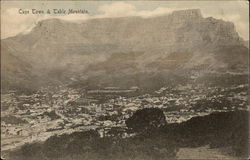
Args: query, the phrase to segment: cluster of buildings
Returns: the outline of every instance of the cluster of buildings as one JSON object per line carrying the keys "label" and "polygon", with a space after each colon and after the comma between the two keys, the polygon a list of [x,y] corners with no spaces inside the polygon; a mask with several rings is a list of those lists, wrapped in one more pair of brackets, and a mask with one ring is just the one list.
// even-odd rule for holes
{"label": "cluster of buildings", "polygon": [[[187,120],[195,116],[202,116],[216,111],[220,111],[240,109],[249,109],[247,102],[247,85],[234,86],[229,88],[215,87],[207,87],[200,85],[188,85],[184,86],[180,85],[175,87],[163,87],[152,93],[142,93],[135,96],[123,96],[128,93],[140,92],[139,88],[135,87],[124,90],[113,88],[107,88],[103,90],[96,90],[92,91],[80,90],[69,88],[62,88],[54,92],[42,91],[28,95],[18,95],[13,91],[3,94],[1,102],[3,106],[1,114],[2,117],[11,116],[15,116],[15,124],[10,121],[6,122],[2,121],[1,126],[1,134],[3,141],[2,145],[3,149],[8,149],[32,140],[43,140],[55,134],[70,133],[78,130],[97,129],[102,137],[112,135],[114,128],[121,130],[126,129],[125,121],[138,109],[153,107],[163,109],[167,123],[179,123]],[[104,101],[99,99],[100,93],[107,97]],[[122,134],[123,138],[129,135]]]}

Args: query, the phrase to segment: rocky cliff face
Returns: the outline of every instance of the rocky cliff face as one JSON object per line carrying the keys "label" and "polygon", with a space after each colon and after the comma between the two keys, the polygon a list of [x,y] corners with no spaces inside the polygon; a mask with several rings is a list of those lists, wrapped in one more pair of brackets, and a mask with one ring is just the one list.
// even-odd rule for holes
{"label": "rocky cliff face", "polygon": [[[248,63],[247,61],[248,51],[243,42],[236,31],[233,23],[211,18],[203,18],[200,10],[196,9],[191,10],[175,11],[170,15],[148,18],[134,17],[112,18],[93,19],[78,23],[73,23],[56,19],[45,20],[38,23],[31,32],[25,35],[20,35],[3,40],[2,45],[7,46],[13,50],[11,54],[32,65],[36,72],[41,72],[45,75],[58,70],[63,70],[68,78],[75,74],[84,72],[84,76],[95,75],[103,72],[103,76],[108,72],[112,74],[120,73],[127,74],[133,74],[147,71],[151,72],[160,71],[170,71],[191,70],[203,66],[202,70],[216,71],[229,71],[242,72],[246,71]],[[6,55],[10,51],[4,51]]]}

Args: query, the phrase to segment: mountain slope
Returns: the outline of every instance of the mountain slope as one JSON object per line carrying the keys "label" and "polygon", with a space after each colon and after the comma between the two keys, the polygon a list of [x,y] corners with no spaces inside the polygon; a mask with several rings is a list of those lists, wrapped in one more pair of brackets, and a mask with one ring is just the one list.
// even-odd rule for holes
{"label": "mountain slope", "polygon": [[105,76],[106,82],[115,77],[119,79],[138,75],[157,73],[166,78],[169,77],[171,72],[181,75],[190,76],[194,72],[200,75],[207,72],[226,73],[224,72],[243,73],[247,72],[248,62],[248,50],[244,45],[244,41],[238,36],[233,23],[211,18],[203,18],[200,10],[196,9],[189,10],[175,11],[171,14],[162,16],[148,18],[134,17],[110,18],[91,19],[80,23],[73,23],[56,19],[51,19],[40,21],[33,29],[30,33],[23,35],[21,34],[14,37],[3,40],[3,45],[12,49],[11,54],[28,63],[32,66],[32,71],[41,75],[45,79],[50,79],[52,75],[54,80],[58,80],[62,82],[68,82],[71,77],[80,80],[92,77],[101,77]]}

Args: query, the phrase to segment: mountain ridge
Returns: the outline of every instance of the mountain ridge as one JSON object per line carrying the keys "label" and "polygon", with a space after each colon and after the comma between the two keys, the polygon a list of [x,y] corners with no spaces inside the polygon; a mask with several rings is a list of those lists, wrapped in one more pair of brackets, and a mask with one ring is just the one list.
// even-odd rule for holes
{"label": "mountain ridge", "polygon": [[[202,66],[199,72],[213,71],[220,72],[231,71],[240,73],[247,69],[248,61],[247,63],[248,51],[243,40],[238,34],[232,22],[227,22],[210,17],[204,19],[199,9],[175,11],[170,14],[161,16],[147,18],[137,17],[102,18],[86,20],[80,23],[74,23],[56,19],[51,19],[40,21],[29,33],[5,39],[2,44],[5,46],[11,46],[11,54],[32,65],[33,71],[43,77],[48,77],[51,73],[60,72],[58,79],[69,79],[73,77],[79,79],[83,78],[85,79],[92,75],[107,76],[118,76],[122,73],[126,75],[148,72],[162,72],[162,74],[169,72],[174,72],[183,73],[189,70],[193,70],[198,67]],[[123,53],[132,56],[130,59],[119,59]],[[109,65],[109,72],[105,68],[100,65]],[[101,66],[93,70],[93,66]],[[130,66],[135,66],[131,70]],[[60,77],[64,73],[64,78]]]}

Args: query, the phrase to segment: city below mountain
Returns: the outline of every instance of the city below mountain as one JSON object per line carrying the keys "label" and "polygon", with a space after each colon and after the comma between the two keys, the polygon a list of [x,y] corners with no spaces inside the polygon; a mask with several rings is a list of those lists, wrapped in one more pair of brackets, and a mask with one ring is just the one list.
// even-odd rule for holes
{"label": "city below mountain", "polygon": [[137,16],[109,18],[98,18],[75,22],[56,19],[48,19],[38,22],[31,31],[1,40],[1,153],[1,157],[9,160],[67,160],[71,159],[76,160],[129,160],[204,159],[244,159],[248,156],[249,136],[249,105],[248,58],[249,43],[239,36],[233,23],[210,17],[205,18],[199,9],[178,10],[166,15],[145,18]]}

